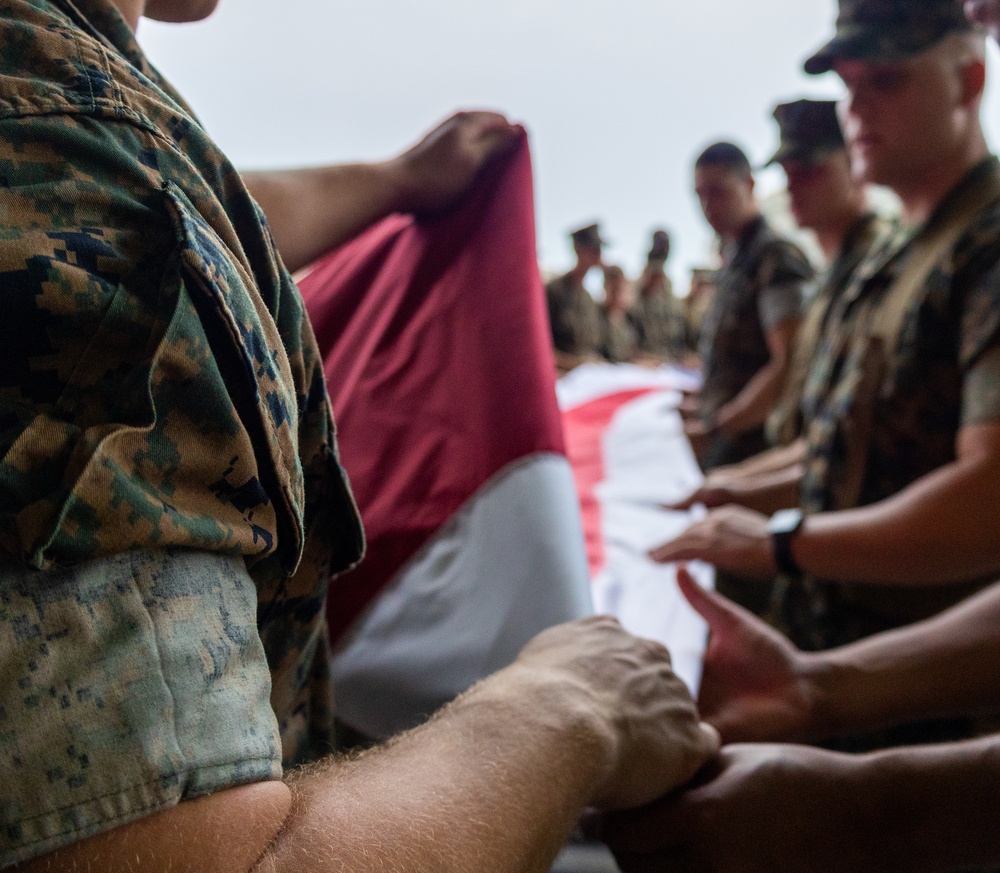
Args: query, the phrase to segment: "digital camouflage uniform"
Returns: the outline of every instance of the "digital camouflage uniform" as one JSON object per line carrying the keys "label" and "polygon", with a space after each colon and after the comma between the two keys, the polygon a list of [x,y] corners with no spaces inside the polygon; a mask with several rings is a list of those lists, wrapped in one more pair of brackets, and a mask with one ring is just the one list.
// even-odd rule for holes
{"label": "digital camouflage uniform", "polygon": [[603,357],[609,361],[618,363],[632,361],[636,354],[638,333],[631,312],[622,312],[612,315],[605,307],[601,306],[598,311],[598,317],[601,337],[599,350]]}
{"label": "digital camouflage uniform", "polygon": [[[917,236],[943,225],[957,197],[980,188],[988,177],[1000,173],[995,157],[978,165],[945,199],[921,230],[890,232],[874,246],[832,308],[817,360],[810,372],[803,400],[807,445],[806,470],[801,492],[801,506],[810,513],[868,505],[888,498],[955,459],[956,436],[963,423],[966,372],[1000,344],[1000,199],[982,211],[949,252],[935,264],[906,315],[895,346],[886,350],[886,367],[875,386],[875,400],[862,408],[864,329],[887,299],[887,289],[904,268]],[[969,586],[937,586],[927,589],[829,583],[809,579],[789,584],[781,599],[781,624],[797,644],[806,648],[828,648],[934,614],[969,593]],[[857,499],[845,499],[842,492],[863,417],[869,422]]]}
{"label": "digital camouflage uniform", "polygon": [[582,284],[576,282],[570,273],[549,282],[546,286],[548,309],[554,347],[557,351],[582,356],[600,354],[601,336],[598,307],[592,296]]}
{"label": "digital camouflage uniform", "polygon": [[830,312],[856,270],[879,236],[889,230],[886,221],[871,213],[866,213],[857,221],[844,238],[836,256],[823,275],[820,287],[810,303],[795,340],[792,360],[780,400],[765,426],[769,445],[788,445],[801,435],[803,420],[801,405],[805,384],[812,362],[815,357]]}
{"label": "digital camouflage uniform", "polygon": [[[714,295],[703,323],[699,344],[703,370],[703,383],[699,396],[699,415],[710,425],[723,406],[736,397],[753,377],[771,359],[765,335],[781,323],[799,316],[805,283],[812,278],[813,271],[804,254],[793,244],[774,233],[762,217],[757,217],[745,228],[739,240],[727,247],[722,268],[716,274]],[[704,470],[740,461],[766,449],[764,427],[759,427],[735,437],[719,434],[713,436],[703,458]]]}
{"label": "digital camouflage uniform", "polygon": [[659,287],[644,292],[640,289],[632,308],[633,317],[638,330],[638,347],[641,352],[663,358],[678,358],[685,352],[687,329],[687,324],[681,303],[674,297],[670,278],[661,274]]}
{"label": "digital camouflage uniform", "polygon": [[235,172],[179,98],[144,59],[128,27],[108,0],[0,0],[0,287],[7,310],[0,324],[0,668],[0,867],[8,865],[206,793],[240,783],[279,778],[285,766],[329,748],[332,710],[325,654],[324,596],[329,574],[356,562],[362,549],[361,527],[336,453],[321,364],[299,295],[277,255],[261,214]]}

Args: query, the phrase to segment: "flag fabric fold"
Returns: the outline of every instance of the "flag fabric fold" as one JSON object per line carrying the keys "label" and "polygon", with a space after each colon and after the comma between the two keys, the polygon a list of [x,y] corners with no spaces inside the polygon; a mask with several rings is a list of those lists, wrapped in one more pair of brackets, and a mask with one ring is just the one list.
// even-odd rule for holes
{"label": "flag fabric fold", "polygon": [[530,157],[526,136],[507,158],[492,166],[459,208],[435,219],[392,216],[318,262],[300,285],[324,359],[343,464],[350,478],[366,529],[368,552],[359,567],[331,582],[327,615],[337,652],[334,662],[339,717],[357,730],[381,738],[411,725],[480,678],[510,662],[527,639],[548,626],[592,612],[574,481],[565,453],[544,294],[537,266]]}
{"label": "flag fabric fold", "polygon": [[[662,641],[672,649],[676,671],[696,690],[706,636],[704,624],[678,594],[673,568],[654,565],[644,552],[688,525],[691,515],[664,512],[659,504],[679,497],[701,479],[676,413],[678,389],[695,383],[678,370],[587,364],[560,380],[557,397],[545,296],[537,265],[530,156],[526,136],[506,159],[494,164],[457,209],[433,220],[393,215],[318,262],[300,284],[323,356],[342,457],[364,521],[369,550],[359,567],[332,580],[327,601],[339,719],[361,733],[382,739],[417,723],[474,682],[511,662],[526,641],[549,626],[600,611],[616,615],[629,630]],[[695,574],[710,585],[711,569],[700,566]]]}

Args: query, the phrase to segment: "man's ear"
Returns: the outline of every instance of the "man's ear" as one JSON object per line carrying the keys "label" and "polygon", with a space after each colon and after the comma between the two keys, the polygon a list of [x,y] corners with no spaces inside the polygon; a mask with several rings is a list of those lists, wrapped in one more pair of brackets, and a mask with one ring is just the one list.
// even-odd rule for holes
{"label": "man's ear", "polygon": [[968,105],[980,98],[983,94],[986,82],[986,65],[984,61],[979,59],[965,61],[960,70],[962,89],[962,105]]}

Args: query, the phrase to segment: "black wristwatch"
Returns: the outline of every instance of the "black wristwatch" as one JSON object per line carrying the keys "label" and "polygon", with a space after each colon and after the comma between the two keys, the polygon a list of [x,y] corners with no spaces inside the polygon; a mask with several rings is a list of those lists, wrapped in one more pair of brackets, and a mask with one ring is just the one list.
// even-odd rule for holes
{"label": "black wristwatch", "polygon": [[772,515],[768,522],[767,529],[771,536],[772,548],[775,561],[780,572],[784,575],[792,577],[801,577],[803,573],[802,569],[795,560],[792,551],[792,541],[801,528],[805,518],[801,509],[793,508],[780,510]]}

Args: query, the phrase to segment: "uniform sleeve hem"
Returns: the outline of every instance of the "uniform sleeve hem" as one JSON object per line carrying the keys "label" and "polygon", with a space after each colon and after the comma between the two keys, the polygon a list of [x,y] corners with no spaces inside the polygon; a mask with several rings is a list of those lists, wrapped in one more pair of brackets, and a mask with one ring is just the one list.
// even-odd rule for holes
{"label": "uniform sleeve hem", "polygon": [[281,764],[270,758],[262,757],[164,775],[153,780],[92,798],[83,802],[52,810],[17,821],[3,822],[3,840],[9,844],[0,857],[0,868],[32,859],[82,840],[169,809],[181,802],[247,784],[281,780]]}

